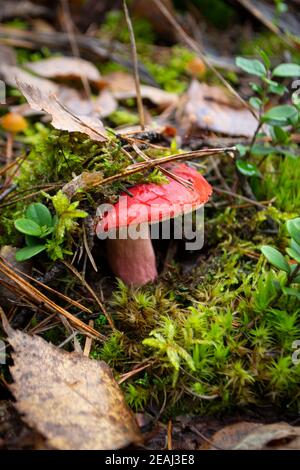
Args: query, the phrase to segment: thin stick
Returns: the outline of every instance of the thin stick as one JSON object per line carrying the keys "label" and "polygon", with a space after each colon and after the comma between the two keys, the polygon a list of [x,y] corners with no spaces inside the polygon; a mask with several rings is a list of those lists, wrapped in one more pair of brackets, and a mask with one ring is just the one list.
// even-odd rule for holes
{"label": "thin stick", "polygon": [[[79,49],[74,32],[74,28],[73,23],[71,18],[71,14],[68,0],[61,0],[62,9],[63,13],[63,17],[67,34],[68,35],[71,48],[73,56],[80,59],[80,53]],[[91,97],[91,89],[88,81],[86,75],[79,70],[80,76],[87,98]]]}
{"label": "thin stick", "polygon": [[134,32],[132,24],[128,10],[126,0],[123,0],[123,6],[126,20],[129,32],[133,64],[134,68],[134,77],[136,90],[137,100],[137,104],[140,122],[141,129],[144,130],[145,128],[145,120],[144,111],[141,93],[140,86],[140,82],[138,64],[137,52],[135,39]]}
{"label": "thin stick", "polygon": [[[20,276],[12,269],[8,266],[7,261],[0,257],[0,272],[9,278],[22,291],[24,295],[30,298],[33,302],[41,304],[48,310],[50,310],[52,314],[53,311],[60,314],[69,320],[73,323],[73,325],[82,330],[87,334],[94,336],[100,339],[105,340],[105,336],[100,334],[100,333],[87,325],[70,313],[63,308],[56,304],[43,294],[37,289]],[[14,290],[14,286],[11,286],[10,290]]]}
{"label": "thin stick", "polygon": [[61,262],[79,279],[84,287],[88,290],[95,300],[105,316],[109,324],[114,331],[116,330],[114,323],[111,317],[106,310],[104,306],[99,298],[91,287],[85,280],[83,277],[76,268],[69,263],[63,260]]}
{"label": "thin stick", "polygon": [[199,55],[205,64],[218,78],[227,89],[249,110],[256,119],[258,119],[256,114],[249,104],[245,101],[222,75],[210,62],[202,51],[197,42],[188,35],[176,20],[165,6],[160,0],[152,0],[161,12],[174,28],[185,43],[191,49]]}
{"label": "thin stick", "polygon": [[230,191],[219,188],[214,188],[214,190],[216,193],[223,194],[233,197],[243,200],[247,202],[251,205],[254,205],[260,208],[261,209],[266,209],[267,207],[261,203],[244,196]]}
{"label": "thin stick", "polygon": [[[226,154],[232,158],[234,158],[236,147],[226,147],[222,148],[204,149],[194,151],[176,154],[155,159],[148,160],[144,162],[141,162],[130,165],[122,172],[103,179],[102,171],[98,172],[97,171],[89,173],[84,172],[63,186],[62,191],[70,198],[80,189],[89,189],[93,187],[101,186],[106,184],[110,184],[115,181],[125,178],[139,172],[145,171],[156,166],[178,160],[187,160],[197,158],[203,158],[214,155],[222,154]],[[3,204],[0,208],[4,206]]]}
{"label": "thin stick", "polygon": [[[92,338],[90,337],[86,337],[86,339],[83,354],[84,356],[89,357],[90,352],[91,350],[92,342]],[[92,327],[94,326],[94,324],[93,320],[90,320],[89,322],[89,326]]]}

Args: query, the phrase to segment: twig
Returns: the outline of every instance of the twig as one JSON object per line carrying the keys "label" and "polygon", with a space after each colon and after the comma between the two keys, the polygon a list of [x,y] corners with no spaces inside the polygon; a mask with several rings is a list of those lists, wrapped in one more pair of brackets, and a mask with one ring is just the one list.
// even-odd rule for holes
{"label": "twig", "polygon": [[[63,17],[67,34],[68,34],[70,44],[73,56],[80,59],[80,53],[79,49],[74,32],[74,28],[73,23],[71,18],[71,14],[68,0],[61,0],[62,9],[63,13]],[[88,81],[86,75],[79,69],[80,76],[87,98],[91,97],[91,89]]]}
{"label": "twig", "polygon": [[248,0],[238,0],[238,2],[262,23],[271,31],[276,35],[280,37],[283,42],[290,47],[295,47],[295,43],[291,41],[289,37],[282,33],[281,29],[274,23],[264,16],[262,12],[259,8],[257,8]]}
{"label": "twig", "polygon": [[77,270],[76,268],[67,262],[63,260],[61,262],[80,280],[82,284],[89,292],[97,303],[101,310],[105,316],[109,324],[114,332],[116,329],[114,323],[110,315],[109,315],[101,301],[97,295],[91,287],[87,282]]}
{"label": "twig", "polygon": [[[34,303],[40,304],[52,313],[55,312],[67,318],[73,325],[82,330],[87,334],[91,335],[100,339],[105,340],[105,336],[100,334],[100,333],[87,325],[70,313],[63,308],[56,304],[46,296],[33,286],[29,283],[12,269],[8,266],[8,262],[1,257],[0,258],[0,271],[4,276],[9,278],[14,284],[17,284],[18,288],[22,291],[25,296],[30,298]],[[10,290],[14,291],[14,286],[10,286]]]}
{"label": "twig", "polygon": [[[83,354],[84,356],[89,357],[90,352],[91,350],[92,342],[92,338],[88,337],[86,337],[86,339]],[[93,327],[94,325],[93,319],[89,321],[89,326]]]}
{"label": "twig", "polygon": [[251,199],[245,196],[229,191],[219,188],[214,188],[214,192],[221,194],[225,194],[236,198],[241,199],[249,203],[249,204],[254,205],[260,208],[261,209],[266,209],[266,206],[261,203]]}
{"label": "twig", "polygon": [[170,420],[168,421],[167,430],[167,450],[172,450],[172,428],[173,430],[172,420]]}
{"label": "twig", "polygon": [[[158,165],[159,170],[167,176],[173,179],[188,189],[193,190],[193,188],[192,183],[174,174],[166,169],[160,165]],[[132,147],[140,157],[144,159],[146,161],[150,161],[151,159],[134,143],[133,143]]]}
{"label": "twig", "polygon": [[141,93],[138,63],[136,44],[133,27],[127,7],[126,0],[123,0],[123,7],[126,21],[129,32],[130,38],[131,50],[134,69],[134,77],[136,90],[137,100],[137,104],[140,122],[141,130],[145,130],[145,120],[144,111]]}
{"label": "twig", "polygon": [[204,63],[218,78],[227,89],[251,112],[253,116],[257,119],[257,115],[252,108],[237,92],[230,84],[214,66],[210,62],[202,51],[197,42],[188,35],[160,0],[152,0],[161,12],[174,28],[182,39],[186,44],[186,45],[200,56]]}
{"label": "twig", "polygon": [[236,147],[226,147],[222,148],[205,149],[182,153],[172,155],[137,163],[130,165],[122,172],[111,176],[104,179],[101,171],[96,171],[91,173],[85,172],[77,176],[72,180],[63,186],[62,191],[70,198],[80,189],[89,189],[94,187],[112,183],[118,180],[123,179],[136,173],[148,170],[162,164],[168,163],[173,161],[194,159],[195,158],[204,158],[209,156],[223,154],[225,153],[233,158],[236,151]]}

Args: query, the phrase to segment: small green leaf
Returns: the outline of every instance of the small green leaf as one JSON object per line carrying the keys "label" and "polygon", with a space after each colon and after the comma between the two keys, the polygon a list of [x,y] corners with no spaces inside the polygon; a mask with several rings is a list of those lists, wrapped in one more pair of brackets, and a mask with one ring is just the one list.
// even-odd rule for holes
{"label": "small green leaf", "polygon": [[274,140],[279,141],[277,142],[282,143],[284,144],[288,142],[290,134],[280,127],[276,126],[275,126],[271,128],[271,131],[273,135]]}
{"label": "small green leaf", "polygon": [[290,257],[296,261],[300,264],[300,256],[296,251],[291,248],[286,248],[286,251]]}
{"label": "small green leaf", "polygon": [[268,155],[277,151],[276,147],[273,147],[269,145],[263,144],[254,144],[251,150],[251,154],[256,156],[261,155]]}
{"label": "small green leaf", "polygon": [[241,157],[245,156],[249,148],[249,146],[246,146],[241,144],[237,144],[236,147],[236,148],[238,152]]}
{"label": "small green leaf", "polygon": [[286,222],[288,232],[292,238],[299,246],[300,244],[300,218],[296,218],[290,220]]}
{"label": "small green leaf", "polygon": [[262,104],[262,100],[260,98],[256,97],[251,97],[249,101],[249,104],[255,109],[259,110],[261,108]]}
{"label": "small green leaf", "polygon": [[290,124],[293,121],[298,118],[298,110],[294,106],[290,105],[281,105],[272,108],[268,111],[262,116],[262,121],[277,126]]}
{"label": "small green leaf", "polygon": [[247,73],[261,77],[262,77],[266,75],[267,71],[263,63],[256,59],[252,60],[241,57],[237,57],[236,60],[236,65],[240,68]]}
{"label": "small green leaf", "polygon": [[271,66],[271,62],[269,57],[265,51],[259,48],[258,47],[258,52],[262,59],[267,69],[269,69]]}
{"label": "small green leaf", "polygon": [[24,261],[31,258],[46,249],[44,245],[37,245],[35,246],[28,246],[21,249],[16,252],[16,260],[20,262],[20,261]]}
{"label": "small green leaf", "polygon": [[288,263],[282,254],[276,249],[270,246],[265,245],[261,247],[261,250],[264,255],[271,264],[279,269],[288,273],[290,273],[290,267]]}
{"label": "small green leaf", "polygon": [[28,235],[39,237],[41,234],[41,228],[37,223],[30,219],[25,218],[21,218],[16,220],[14,224],[16,229],[22,233]]}
{"label": "small green leaf", "polygon": [[282,292],[286,295],[294,296],[298,298],[300,301],[300,290],[293,288],[283,287],[282,290]]}
{"label": "small green leaf", "polygon": [[290,63],[285,63],[278,65],[273,71],[273,76],[282,77],[299,77],[300,75],[300,67],[298,64]]}
{"label": "small green leaf", "polygon": [[239,158],[236,162],[236,166],[239,172],[244,175],[249,177],[254,176],[259,176],[260,174],[258,169],[256,165],[248,162],[244,160],[240,159]]}
{"label": "small green leaf", "polygon": [[42,227],[43,226],[51,227],[52,225],[52,218],[51,214],[49,210],[44,204],[38,203],[34,203],[29,205],[27,209],[25,214],[27,218],[32,220]]}
{"label": "small green leaf", "polygon": [[298,255],[300,255],[300,245],[298,244],[297,244],[295,240],[291,239],[290,246],[293,250],[297,252]]}

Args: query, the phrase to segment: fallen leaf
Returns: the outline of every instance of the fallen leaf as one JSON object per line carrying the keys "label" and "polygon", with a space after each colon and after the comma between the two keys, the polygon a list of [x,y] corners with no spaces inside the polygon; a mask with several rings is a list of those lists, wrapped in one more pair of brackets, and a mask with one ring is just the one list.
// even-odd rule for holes
{"label": "fallen leaf", "polygon": [[100,73],[95,65],[88,61],[80,58],[70,57],[50,57],[52,58],[44,59],[39,61],[27,63],[23,66],[38,75],[45,78],[79,79],[84,75],[88,81],[93,82],[97,84],[101,79]]}
{"label": "fallen leaf", "polygon": [[215,86],[210,86],[204,83],[200,83],[196,80],[193,80],[187,92],[182,117],[183,127],[192,126],[196,125],[202,129],[206,129],[228,135],[235,136],[240,136],[251,137],[257,128],[257,121],[248,109],[241,107],[240,103],[235,99],[228,95],[227,90],[221,87]]}
{"label": "fallen leaf", "polygon": [[[80,132],[86,134],[93,140],[102,142],[106,140],[106,132],[100,120],[96,114],[87,114],[87,108],[81,109],[86,104],[84,102],[80,104],[80,100],[74,104],[74,96],[75,90],[67,88],[60,89],[60,87],[47,79],[36,77],[16,67],[6,67],[5,75],[8,82],[19,89],[25,97],[31,107],[38,111],[44,111],[52,116],[52,124],[56,129],[65,130],[71,132]],[[72,100],[69,99],[72,95]]]}
{"label": "fallen leaf", "polygon": [[[109,74],[104,77],[105,82],[115,98],[115,99],[120,100],[124,100],[136,97],[136,91],[135,82],[133,76],[125,72],[117,71],[119,72],[113,72]],[[158,88],[146,85],[140,85],[141,94],[143,99],[147,99],[157,106],[163,109],[173,104],[173,105],[177,103],[179,99],[178,95],[174,93],[167,92]]]}
{"label": "fallen leaf", "polygon": [[126,404],[123,395],[114,379],[110,368],[103,362],[90,359],[77,353],[68,353],[48,343],[40,337],[28,335],[20,331],[14,330],[3,320],[8,339],[14,350],[13,355],[14,365],[10,368],[14,383],[10,386],[16,399],[15,407],[24,415],[24,420],[28,425],[37,430],[47,439],[47,443],[53,448],[61,450],[85,450],[118,449],[141,441],[141,436],[133,415]]}
{"label": "fallen leaf", "polygon": [[106,89],[103,89],[96,98],[93,104],[95,111],[99,112],[100,116],[102,117],[106,117],[113,113],[118,107],[118,104],[116,100],[110,90]]}
{"label": "fallen leaf", "polygon": [[266,424],[251,422],[239,422],[225,427],[214,434],[210,440],[210,444],[204,443],[200,449],[208,449],[212,450],[216,449],[231,450],[269,450],[300,449],[300,427],[294,427],[284,422],[270,424]]}

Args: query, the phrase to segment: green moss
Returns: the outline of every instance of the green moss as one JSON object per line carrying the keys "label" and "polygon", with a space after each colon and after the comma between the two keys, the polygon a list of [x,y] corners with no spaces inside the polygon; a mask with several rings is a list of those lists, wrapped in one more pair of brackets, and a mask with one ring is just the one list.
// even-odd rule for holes
{"label": "green moss", "polygon": [[[191,411],[201,414],[213,413],[253,405],[263,406],[271,403],[279,409],[288,406],[297,411],[300,397],[297,384],[300,379],[300,367],[291,363],[292,343],[298,336],[300,321],[300,301],[283,296],[277,288],[286,281],[283,275],[267,268],[263,256],[256,261],[252,254],[258,253],[258,247],[268,238],[260,231],[265,221],[258,219],[255,211],[250,211],[247,219],[228,209],[225,214],[220,214],[207,225],[207,238],[210,244],[210,257],[203,260],[190,276],[183,277],[176,264],[169,274],[157,283],[134,291],[119,282],[114,290],[111,307],[118,329],[124,334],[112,337],[98,353],[100,357],[113,361],[115,369],[121,374],[131,370],[134,365],[149,360],[152,365],[147,368],[147,384],[139,383],[139,379],[144,380],[143,373],[126,381],[125,391],[128,402],[138,411],[155,401],[161,407],[164,394],[168,398],[164,416]],[[277,241],[284,246],[286,242],[284,232],[280,230]],[[110,349],[113,344],[113,351],[110,359]],[[209,236],[215,231],[215,238]]]}
{"label": "green moss", "polygon": [[185,91],[188,85],[189,81],[187,74],[187,65],[195,56],[195,54],[182,46],[174,46],[167,51],[155,54],[150,48],[144,49],[141,53],[143,61],[158,84],[165,90],[170,92],[181,93]]}
{"label": "green moss", "polygon": [[[130,43],[130,37],[124,14],[121,10],[110,10],[106,15],[104,24],[100,27],[101,37],[109,39],[113,38],[123,43]],[[155,40],[155,34],[152,27],[151,23],[145,18],[141,17],[133,17],[132,20],[136,43],[153,43]]]}
{"label": "green moss", "polygon": [[262,199],[270,199],[275,198],[274,205],[282,211],[298,214],[300,210],[300,161],[299,157],[287,156],[283,157],[275,156],[269,156],[265,161],[263,170],[264,176],[262,180],[255,186],[258,196]]}

